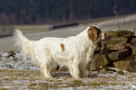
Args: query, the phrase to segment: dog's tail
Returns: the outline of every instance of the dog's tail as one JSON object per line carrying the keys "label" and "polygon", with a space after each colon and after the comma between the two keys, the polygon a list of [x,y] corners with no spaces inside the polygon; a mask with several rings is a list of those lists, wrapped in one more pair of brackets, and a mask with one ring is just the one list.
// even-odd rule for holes
{"label": "dog's tail", "polygon": [[19,47],[19,49],[23,55],[23,59],[27,59],[29,57],[27,56],[32,57],[32,55],[30,54],[32,54],[31,50],[32,52],[31,48],[32,50],[31,46],[32,48],[31,41],[30,40],[26,38],[20,30],[16,29],[15,30],[15,34],[14,35],[15,41],[15,45]]}

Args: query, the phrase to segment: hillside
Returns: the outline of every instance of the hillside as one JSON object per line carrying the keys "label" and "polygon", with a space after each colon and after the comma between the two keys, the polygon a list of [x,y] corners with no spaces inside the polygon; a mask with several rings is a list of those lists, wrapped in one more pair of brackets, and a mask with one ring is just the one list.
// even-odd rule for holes
{"label": "hillside", "polygon": [[[75,35],[79,33],[83,30],[88,26],[95,24],[97,24],[101,27],[102,31],[111,30],[116,30],[123,29],[127,30],[125,29],[132,31],[133,31],[135,27],[136,29],[135,21],[136,23],[136,16],[135,14],[133,15],[129,15],[125,17],[125,23],[124,21],[124,17],[121,17],[117,19],[118,18],[109,18],[102,20],[100,19],[99,21],[98,18],[95,22],[89,23],[83,23],[77,26],[73,27],[59,29],[51,31],[48,31],[48,27],[51,25],[15,25],[14,28],[21,29],[19,30],[23,31],[24,35],[28,38],[32,40],[37,40],[44,37],[67,37]],[[16,52],[16,48],[14,46],[14,40],[13,36],[8,37],[0,38],[0,51],[6,51],[15,50]]]}
{"label": "hillside", "polygon": [[36,24],[47,23],[60,22],[77,20],[90,19],[96,18],[107,17],[116,15],[131,14],[136,12],[136,8],[135,6],[136,0],[95,0],[25,0],[21,1],[17,0],[1,0],[0,5],[0,24]]}

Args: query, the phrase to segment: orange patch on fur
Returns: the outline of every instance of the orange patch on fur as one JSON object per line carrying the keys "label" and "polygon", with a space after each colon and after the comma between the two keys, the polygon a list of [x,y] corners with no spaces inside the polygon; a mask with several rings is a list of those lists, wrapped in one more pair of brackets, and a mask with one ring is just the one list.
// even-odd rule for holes
{"label": "orange patch on fur", "polygon": [[63,48],[65,47],[63,43],[60,44],[62,52],[64,52],[65,49]]}
{"label": "orange patch on fur", "polygon": [[100,29],[99,29],[95,27],[90,27],[90,29],[88,31],[88,35],[89,39],[93,40],[91,41],[96,41],[99,36],[100,33]]}

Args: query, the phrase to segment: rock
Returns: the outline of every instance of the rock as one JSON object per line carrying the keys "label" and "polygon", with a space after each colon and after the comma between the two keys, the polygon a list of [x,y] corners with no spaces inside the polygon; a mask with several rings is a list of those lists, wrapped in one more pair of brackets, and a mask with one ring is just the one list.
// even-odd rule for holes
{"label": "rock", "polygon": [[127,42],[127,38],[121,37],[110,37],[112,38],[107,38],[102,41],[101,42],[101,52],[105,52],[105,50],[109,50],[107,51],[112,50],[121,50],[125,48],[125,43]]}
{"label": "rock", "polygon": [[130,41],[132,44],[136,43],[136,37],[134,38]]}
{"label": "rock", "polygon": [[122,71],[117,71],[117,73],[121,75],[125,75],[126,74]]}
{"label": "rock", "polygon": [[93,60],[90,65],[90,70],[93,70],[91,71],[96,70],[101,66],[105,66],[109,64],[109,61],[105,55],[100,54],[96,54],[93,58]]}
{"label": "rock", "polygon": [[104,34],[105,39],[107,37],[116,37],[117,36],[115,32],[113,31],[105,31]]}
{"label": "rock", "polygon": [[[98,42],[100,43],[97,43],[97,48],[95,49],[94,58],[92,62],[88,65],[90,70],[96,70],[100,72],[105,72],[106,70],[106,68],[104,67],[113,66],[114,64],[115,67],[120,69],[132,71],[136,71],[135,68],[136,70],[136,36],[133,35],[135,34],[129,31],[123,30],[119,30],[117,31],[110,31],[104,32],[102,36],[105,37],[105,38]],[[118,72],[118,73],[123,75],[123,73],[122,72]],[[102,69],[101,67],[102,65]]]}
{"label": "rock", "polygon": [[102,41],[101,40],[101,45],[107,44],[105,45],[111,44],[122,43],[126,43],[127,42],[127,38],[123,37],[110,37],[112,38],[107,38]]}
{"label": "rock", "polygon": [[107,47],[108,48],[111,50],[121,50],[125,49],[125,43],[118,43],[114,44],[108,44]]}
{"label": "rock", "polygon": [[107,31],[103,33],[105,33],[105,37],[121,37],[132,38],[134,35],[135,34],[131,32],[126,30],[116,30],[118,31],[113,32],[115,31]]}
{"label": "rock", "polygon": [[133,55],[135,62],[136,60],[136,55],[134,57]]}
{"label": "rock", "polygon": [[127,42],[126,47],[130,47],[132,50],[132,55],[136,55],[136,45],[131,45],[129,42],[128,44]]}
{"label": "rock", "polygon": [[132,52],[127,49],[123,49],[123,50],[112,52],[108,54],[108,58],[112,61],[122,60],[123,59],[127,57],[131,54],[131,53]]}
{"label": "rock", "polygon": [[135,62],[132,56],[128,57],[124,59],[125,60],[117,61],[113,63],[115,67],[123,70],[131,71],[136,72],[136,60]]}
{"label": "rock", "polygon": [[134,33],[126,30],[117,30],[116,32],[118,36],[122,36],[127,38],[131,38],[134,37]]}
{"label": "rock", "polygon": [[109,54],[111,52],[109,48],[106,47],[106,45],[103,45],[101,48],[100,53],[107,56],[107,54]]}

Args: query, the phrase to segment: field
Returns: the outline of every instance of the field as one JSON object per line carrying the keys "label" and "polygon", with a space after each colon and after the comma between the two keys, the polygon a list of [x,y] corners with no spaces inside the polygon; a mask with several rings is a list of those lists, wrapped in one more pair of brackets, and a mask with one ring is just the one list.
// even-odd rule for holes
{"label": "field", "polygon": [[110,71],[106,71],[105,69],[102,69],[101,72],[93,71],[89,71],[89,78],[87,78],[75,79],[71,77],[68,71],[57,71],[59,70],[54,71],[53,76],[55,77],[52,79],[43,79],[45,78],[41,76],[39,68],[34,64],[29,61],[26,61],[22,60],[22,54],[18,53],[13,53],[15,54],[13,56],[8,53],[12,53],[14,52],[1,52],[0,55],[0,90],[27,90],[47,90],[45,89],[54,90],[81,90],[85,89],[88,90],[99,90],[97,89],[106,90],[117,90],[115,89],[123,90],[130,89],[135,90],[136,88],[136,73],[131,73],[124,70],[122,71],[118,69],[110,67]]}
{"label": "field", "polygon": [[69,71],[54,71],[54,75],[53,73],[54,78],[52,79],[44,79],[41,75],[38,67],[36,67],[36,65],[31,63],[30,61],[23,61],[22,59],[22,55],[19,53],[17,53],[13,56],[15,57],[9,56],[8,52],[1,52],[0,63],[0,90],[21,90],[25,89],[30,90],[47,90],[45,89],[54,90],[73,90],[77,89],[80,90],[84,89],[89,90],[95,90],[99,89],[104,90],[114,90],[118,89],[120,90],[133,89],[131,90],[136,89],[136,73],[131,73],[124,70],[124,71],[114,68],[108,68],[112,70],[111,71],[107,71],[103,70],[104,71],[100,73],[96,71],[91,72],[90,70],[89,74],[89,78],[77,79],[72,78],[68,72]]}
{"label": "field", "polygon": [[[11,37],[6,37],[0,38],[0,90],[51,90],[91,90],[118,90],[135,90],[136,88],[136,73],[128,72],[124,70],[123,71],[115,68],[109,67],[110,71],[107,71],[103,68],[101,72],[95,71],[89,71],[89,78],[87,78],[75,79],[71,77],[68,71],[54,71],[53,76],[55,77],[52,79],[45,79],[41,76],[40,71],[38,66],[31,62],[26,60],[22,60],[22,54],[17,52],[17,50],[15,46],[14,48],[14,43],[13,36],[9,36]],[[131,15],[125,18],[127,24],[123,23],[124,19],[124,18],[118,20],[119,25],[116,23],[118,19],[110,19],[98,22],[84,23],[83,25],[83,23],[78,26],[73,27],[65,28],[49,31],[48,30],[48,29],[50,25],[15,25],[14,27],[21,30],[24,34],[25,36],[31,40],[37,40],[39,39],[47,36],[52,37],[66,37],[78,34],[80,32],[86,28],[86,27],[96,23],[101,27],[102,31],[109,30],[127,29],[128,30],[133,31],[135,27],[136,15]],[[17,53],[13,54],[15,56],[9,55],[9,51],[13,51]]]}

